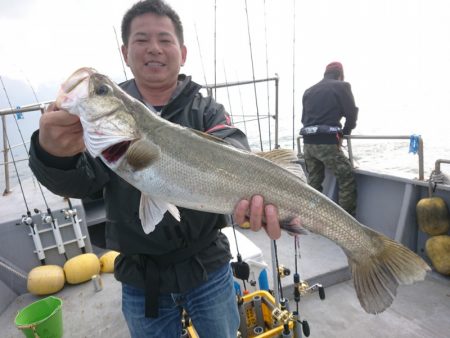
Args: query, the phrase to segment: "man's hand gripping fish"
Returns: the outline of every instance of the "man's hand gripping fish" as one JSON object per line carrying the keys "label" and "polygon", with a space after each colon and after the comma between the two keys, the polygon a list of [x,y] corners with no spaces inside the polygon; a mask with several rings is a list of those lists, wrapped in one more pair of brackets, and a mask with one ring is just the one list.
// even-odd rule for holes
{"label": "man's hand gripping fish", "polygon": [[[306,184],[299,176],[299,170],[292,163],[296,158],[292,151],[278,150],[259,155],[237,149],[212,136],[174,124],[158,116],[144,105],[124,92],[107,77],[89,68],[82,68],[75,72],[63,85],[56,102],[57,107],[79,116],[84,130],[84,139],[87,150],[93,157],[98,157],[117,174],[142,192],[140,216],[145,233],[151,232],[167,210],[176,218],[181,218],[175,206],[222,214],[231,214],[239,200],[258,194],[263,196],[265,203],[277,206],[281,225],[290,224],[293,219],[299,217],[304,228],[329,238],[343,249],[348,258],[358,299],[366,312],[374,314],[381,312],[390,306],[396,293],[397,286],[423,280],[429,267],[420,257],[402,245],[361,224],[335,203]],[[290,233],[302,231],[297,227],[289,227]]]}

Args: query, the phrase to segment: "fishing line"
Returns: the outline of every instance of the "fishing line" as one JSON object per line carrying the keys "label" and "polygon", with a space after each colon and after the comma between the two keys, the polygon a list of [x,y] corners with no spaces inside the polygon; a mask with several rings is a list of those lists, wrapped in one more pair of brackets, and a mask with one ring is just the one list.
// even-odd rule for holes
{"label": "fishing line", "polygon": [[[60,254],[64,255],[65,259],[68,260],[67,254],[66,254],[59,227],[56,220],[53,215],[46,198],[41,184],[37,180],[37,184],[39,189],[47,211],[47,213],[50,218],[48,223],[51,223],[51,225],[57,247]],[[21,139],[21,140],[29,159],[29,150],[26,145],[22,132],[15,115],[13,115],[14,120]],[[38,209],[33,209],[37,214],[39,211]],[[45,219],[43,216],[43,222]]]}
{"label": "fishing line", "polygon": [[196,35],[198,49],[199,51],[200,60],[201,64],[202,72],[204,80],[204,84],[206,85],[207,83],[206,74],[205,72],[203,59],[201,50],[199,38],[196,24],[194,21],[194,27]]}
{"label": "fishing line", "polygon": [[[58,251],[60,254],[64,255],[65,259],[68,260],[67,254],[66,254],[62,238],[59,227],[57,221],[54,217],[52,212],[49,206],[43,190],[41,185],[37,180],[37,184],[39,189],[46,208],[47,209],[47,213],[50,219],[46,219],[43,215],[43,221],[50,224],[51,222],[51,225]],[[29,150],[26,145],[22,132],[16,117],[13,113],[13,117],[23,145],[26,153],[29,159]],[[28,82],[34,94],[35,93],[34,89],[30,82]],[[7,94],[9,104],[12,111],[12,105]],[[2,80],[2,84],[6,94],[7,93],[3,81]],[[15,161],[12,154],[12,150],[10,147],[10,152],[14,161]],[[27,205],[27,215],[30,211]],[[37,213],[40,211],[37,209],[33,210]],[[19,179],[19,174],[17,171],[17,175]],[[36,94],[35,96],[36,100],[37,98]]]}
{"label": "fishing line", "polygon": [[217,32],[217,1],[215,0],[214,3],[214,98],[217,99],[217,75],[216,58],[217,46],[216,48]]}
{"label": "fishing line", "polygon": [[[29,210],[28,204],[26,200],[22,184],[15,159],[12,150],[8,135],[9,134],[5,133],[6,138],[9,151],[11,155],[13,165],[15,169],[18,181],[21,191],[26,208],[28,214]],[[12,111],[12,105],[9,96],[7,92],[1,75],[0,76],[0,81],[2,84],[3,89],[9,105]]]}
{"label": "fishing line", "polygon": [[[48,204],[41,184],[36,180],[46,207],[48,215],[51,217],[52,228],[59,253],[64,255],[65,259],[69,260],[65,251],[64,245],[57,221],[54,217],[52,212]],[[86,253],[85,245],[79,222],[76,215],[76,210],[72,206],[70,198],[66,197],[70,211],[66,212],[73,222],[72,222],[74,230],[78,245],[82,253]],[[14,115],[15,122],[27,154],[29,154],[29,151],[24,140],[22,133],[17,121],[16,117]],[[35,92],[34,88],[31,83],[27,78],[24,72],[22,71],[35,97],[36,103],[40,103]],[[32,172],[32,177],[35,177]],[[37,212],[39,212],[36,208]]]}
{"label": "fishing line", "polygon": [[[22,183],[17,166],[16,162],[7,133],[4,133],[7,143],[8,148],[11,155],[12,160],[16,173],[22,196],[25,205],[26,211],[26,215],[22,215],[22,223],[29,226],[31,233],[32,238],[35,245],[37,255],[42,265],[46,265],[45,259],[45,255],[37,228],[32,218],[27,201],[25,195]],[[4,91],[9,105],[12,111],[12,106],[2,78],[0,75],[0,81],[2,85]],[[6,124],[6,118],[5,120],[5,126]]]}
{"label": "fishing line", "polygon": [[[264,23],[265,41],[265,45],[266,65],[266,78],[269,78],[268,56],[267,29],[266,5],[266,1],[264,0]],[[268,119],[268,128],[269,134],[268,132],[269,142],[269,150],[273,149],[272,148],[271,137],[271,122],[270,115],[271,117],[270,110],[270,102],[269,87],[269,83],[267,80],[266,84],[267,100],[267,113],[269,118]]]}
{"label": "fishing line", "polygon": [[[246,115],[244,114],[244,110],[242,96],[240,85],[238,85],[238,91],[240,100],[242,116],[243,117],[244,131],[247,136],[246,117],[245,119]],[[239,78],[236,72],[237,79],[239,83]]]}
{"label": "fishing line", "polygon": [[247,21],[247,27],[249,43],[250,54],[252,69],[253,85],[254,89],[254,93],[256,108],[256,110],[258,118],[258,125],[260,144],[261,151],[264,151],[263,146],[261,128],[259,117],[259,110],[257,94],[256,85],[255,80],[256,82],[255,74],[253,56],[252,46],[251,41],[251,37],[249,20],[248,11],[247,0],[245,0],[245,9]]}
{"label": "fishing line", "polygon": [[[83,237],[79,220],[77,216],[77,212],[75,208],[73,208],[71,201],[69,197],[65,197],[66,202],[67,201],[69,208],[68,210],[61,210],[65,215],[66,219],[71,219],[75,236],[76,238],[77,244],[83,254],[86,253],[85,243]],[[65,251],[64,244],[57,221],[54,217],[52,212],[48,204],[43,190],[41,184],[37,181],[42,197],[46,206],[48,215],[51,217],[52,229],[59,254],[63,254],[67,262],[68,258]],[[28,150],[21,134],[23,144],[24,144],[27,154],[29,154]],[[33,87],[29,81],[27,81],[34,94],[35,92]],[[36,94],[35,94],[36,103],[40,104]],[[16,125],[20,133],[20,129],[16,120]],[[124,72],[126,77],[125,69],[123,66]],[[116,42],[117,40],[117,34],[116,36]]]}
{"label": "fishing line", "polygon": [[22,72],[22,73],[24,77],[32,91],[34,97],[37,103],[39,103],[39,101],[36,93],[34,88],[26,75],[22,69],[19,70]]}
{"label": "fishing line", "polygon": [[120,46],[118,39],[118,38],[115,27],[113,26],[114,33],[119,55],[121,61],[123,72],[124,72],[125,80],[128,80],[127,77],[126,71],[124,63],[123,56],[121,51]]}
{"label": "fishing line", "polygon": [[292,71],[293,77],[293,100],[292,105],[293,103],[292,112],[292,149],[295,149],[295,74],[295,64],[296,66],[295,60],[296,38],[296,13],[295,0],[293,0],[293,73]]}
{"label": "fishing line", "polygon": [[229,89],[227,78],[227,75],[225,67],[225,63],[223,63],[223,67],[225,80],[225,86],[227,93],[228,102],[230,111],[230,114],[233,122],[234,124],[234,117],[233,117],[231,101]]}

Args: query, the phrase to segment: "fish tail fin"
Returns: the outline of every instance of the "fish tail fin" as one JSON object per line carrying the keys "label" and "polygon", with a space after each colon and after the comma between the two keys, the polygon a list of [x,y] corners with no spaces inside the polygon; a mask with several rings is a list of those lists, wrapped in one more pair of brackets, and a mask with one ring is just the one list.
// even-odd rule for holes
{"label": "fish tail fin", "polygon": [[412,251],[400,244],[382,235],[377,234],[375,240],[380,242],[381,251],[365,260],[360,258],[354,259],[349,258],[353,280],[358,299],[365,311],[372,314],[376,314],[382,312],[391,305],[395,296],[398,285],[407,285],[415,282],[424,280],[426,273],[430,268],[424,260]]}

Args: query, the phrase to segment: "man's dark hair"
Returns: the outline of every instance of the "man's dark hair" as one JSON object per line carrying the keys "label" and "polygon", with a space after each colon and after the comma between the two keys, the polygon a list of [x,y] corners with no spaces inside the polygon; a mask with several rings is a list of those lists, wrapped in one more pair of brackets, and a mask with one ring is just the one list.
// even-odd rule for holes
{"label": "man's dark hair", "polygon": [[177,13],[167,4],[161,0],[144,0],[136,3],[126,12],[123,18],[121,28],[123,45],[127,46],[128,45],[130,33],[130,28],[132,20],[136,17],[148,13],[153,13],[160,16],[168,16],[174,25],[176,34],[178,39],[181,46],[184,44],[183,27],[180,19]]}

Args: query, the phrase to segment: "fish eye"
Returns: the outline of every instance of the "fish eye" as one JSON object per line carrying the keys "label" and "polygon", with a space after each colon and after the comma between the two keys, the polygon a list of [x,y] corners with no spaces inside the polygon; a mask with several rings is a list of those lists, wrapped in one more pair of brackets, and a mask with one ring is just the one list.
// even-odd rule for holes
{"label": "fish eye", "polygon": [[103,96],[109,93],[110,87],[108,85],[104,84],[103,84],[99,86],[95,89],[95,94],[101,96]]}

